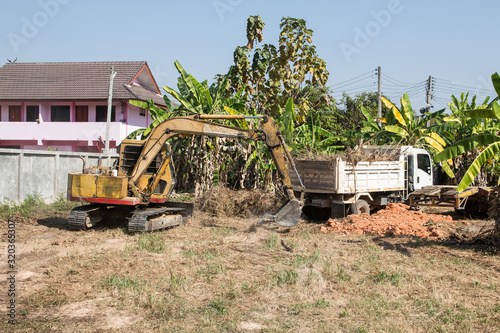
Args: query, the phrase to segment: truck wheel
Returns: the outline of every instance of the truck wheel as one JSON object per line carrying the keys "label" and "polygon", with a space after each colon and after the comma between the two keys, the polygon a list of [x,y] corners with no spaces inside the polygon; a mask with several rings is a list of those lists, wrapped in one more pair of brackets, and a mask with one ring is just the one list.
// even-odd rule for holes
{"label": "truck wheel", "polygon": [[361,214],[366,214],[370,215],[370,207],[368,203],[364,200],[358,200],[357,202],[352,204],[351,207],[351,213],[360,215]]}

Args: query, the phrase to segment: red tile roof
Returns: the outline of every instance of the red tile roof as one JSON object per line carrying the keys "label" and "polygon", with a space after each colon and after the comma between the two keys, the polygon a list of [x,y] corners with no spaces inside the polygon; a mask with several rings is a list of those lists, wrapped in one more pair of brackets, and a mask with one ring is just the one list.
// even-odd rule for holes
{"label": "red tile roof", "polygon": [[36,63],[8,63],[0,68],[0,100],[106,100],[108,96],[110,73],[112,65],[117,74],[114,79],[113,90],[113,99],[153,99],[158,105],[165,105],[162,96],[158,95],[157,91],[152,91],[150,87],[158,87],[151,76],[152,82],[145,82],[143,86],[139,86],[140,94],[135,93],[129,86],[144,67],[149,68],[146,61],[123,61],[121,62],[58,62]]}

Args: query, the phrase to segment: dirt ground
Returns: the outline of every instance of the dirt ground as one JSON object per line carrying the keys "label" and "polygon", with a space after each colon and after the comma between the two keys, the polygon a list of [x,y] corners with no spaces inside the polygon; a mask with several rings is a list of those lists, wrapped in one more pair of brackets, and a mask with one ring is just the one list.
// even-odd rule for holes
{"label": "dirt ground", "polygon": [[[378,232],[349,228],[369,217],[358,216],[346,221],[313,223],[302,220],[296,227],[287,228],[256,224],[258,217],[220,217],[198,211],[186,225],[151,234],[128,234],[123,226],[106,226],[90,231],[69,231],[65,214],[29,220],[21,218],[14,219],[16,236],[16,325],[8,324],[7,275],[1,281],[0,330],[16,332],[132,332],[163,331],[289,332],[448,331],[494,332],[500,327],[500,263],[497,244],[485,236],[493,221],[469,219],[443,210],[422,223],[427,234],[404,235],[404,221],[409,225],[410,214],[401,207],[391,207],[401,214],[396,224]],[[7,273],[7,220],[0,220],[2,234],[0,270]],[[384,213],[377,213],[375,220],[384,220]]]}

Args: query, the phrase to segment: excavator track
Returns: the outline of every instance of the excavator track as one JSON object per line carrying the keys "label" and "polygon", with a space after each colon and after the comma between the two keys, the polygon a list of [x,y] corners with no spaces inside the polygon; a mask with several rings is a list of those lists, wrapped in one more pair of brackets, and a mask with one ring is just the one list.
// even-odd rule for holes
{"label": "excavator track", "polygon": [[128,231],[131,233],[159,230],[182,224],[183,224],[186,211],[184,208],[176,207],[162,207],[158,208],[144,208],[135,211],[128,223]]}
{"label": "excavator track", "polygon": [[68,220],[69,230],[85,230],[90,229],[94,225],[100,221],[95,218],[93,213],[98,211],[101,207],[98,205],[84,205],[86,206],[75,207],[70,213]]}

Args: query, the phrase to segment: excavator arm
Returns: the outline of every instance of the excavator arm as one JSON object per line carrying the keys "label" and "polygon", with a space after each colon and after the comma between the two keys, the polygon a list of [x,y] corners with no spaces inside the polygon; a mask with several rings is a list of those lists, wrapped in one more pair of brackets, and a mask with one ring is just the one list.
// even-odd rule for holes
{"label": "excavator arm", "polygon": [[278,127],[270,117],[262,115],[259,130],[248,130],[206,121],[212,119],[244,119],[249,117],[241,115],[195,115],[191,116],[171,118],[166,120],[153,129],[145,143],[137,162],[129,178],[128,186],[131,191],[144,202],[146,202],[159,181],[161,175],[165,170],[170,162],[170,156],[165,157],[149,185],[141,189],[138,181],[169,139],[175,137],[198,136],[205,136],[229,138],[258,141],[264,141],[270,153],[283,182],[286,192],[289,201],[277,211],[266,217],[265,221],[291,227],[299,222],[302,204],[295,197],[288,171],[286,160],[293,166],[294,164]]}

